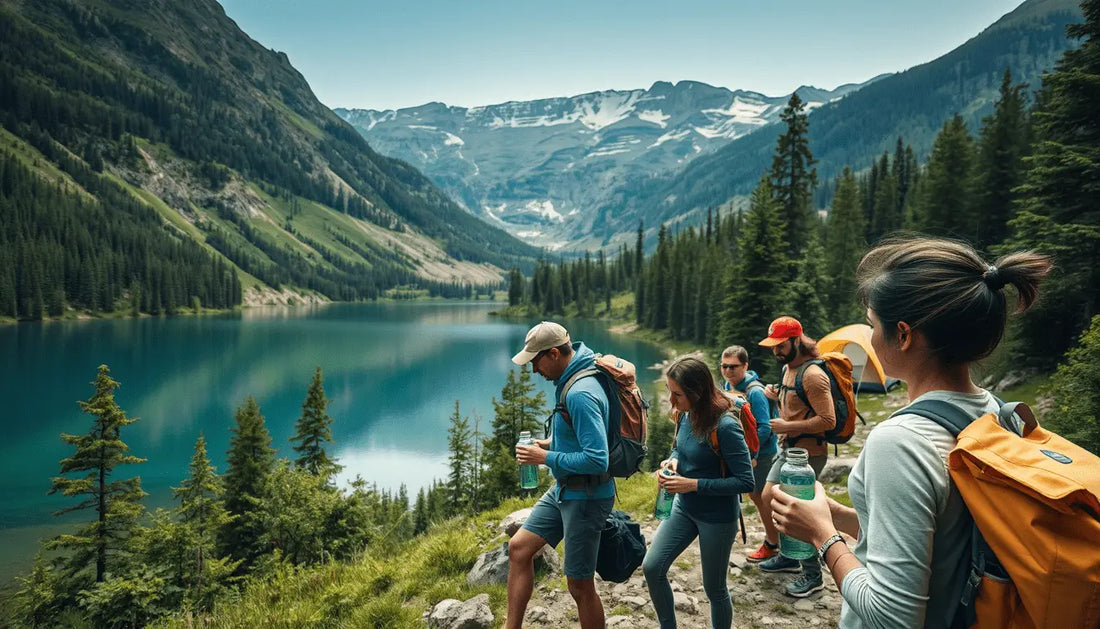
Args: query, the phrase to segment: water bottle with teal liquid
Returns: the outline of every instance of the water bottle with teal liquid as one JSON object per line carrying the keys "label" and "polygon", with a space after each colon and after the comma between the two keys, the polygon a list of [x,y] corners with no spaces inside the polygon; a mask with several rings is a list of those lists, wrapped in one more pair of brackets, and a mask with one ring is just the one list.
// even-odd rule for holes
{"label": "water bottle with teal liquid", "polygon": [[[538,466],[533,464],[522,464],[519,466],[520,486],[523,489],[533,489],[537,487],[539,481],[538,470]],[[522,431],[519,436],[518,445],[524,445],[531,446],[535,445],[530,433],[530,431]]]}
{"label": "water bottle with teal liquid", "polygon": [[[675,498],[675,495],[668,491],[663,487],[659,487],[655,505],[654,516],[658,520],[664,521],[670,516]],[[675,472],[668,468],[664,468],[659,473],[666,477],[670,477],[677,476]]]}
{"label": "water bottle with teal liquid", "polygon": [[[786,460],[780,470],[780,477],[781,489],[790,495],[800,499],[812,500],[815,495],[816,474],[809,464],[809,458],[807,450],[800,448],[789,448],[786,454]],[[779,535],[780,553],[784,556],[791,559],[802,560],[810,559],[816,556],[816,549],[812,544],[787,535],[781,532]]]}

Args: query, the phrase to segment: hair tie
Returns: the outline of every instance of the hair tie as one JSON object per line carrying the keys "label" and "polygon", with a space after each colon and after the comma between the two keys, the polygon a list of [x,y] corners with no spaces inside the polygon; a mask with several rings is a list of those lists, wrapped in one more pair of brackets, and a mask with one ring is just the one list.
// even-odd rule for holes
{"label": "hair tie", "polygon": [[994,265],[989,265],[983,275],[982,278],[986,285],[993,290],[1000,290],[1005,286],[1006,282],[1002,275],[1000,270]]}

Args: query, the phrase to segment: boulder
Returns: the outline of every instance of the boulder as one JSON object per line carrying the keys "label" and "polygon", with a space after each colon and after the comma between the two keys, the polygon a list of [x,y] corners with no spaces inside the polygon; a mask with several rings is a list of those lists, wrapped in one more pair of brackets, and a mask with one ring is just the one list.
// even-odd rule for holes
{"label": "boulder", "polygon": [[547,622],[549,618],[549,612],[545,607],[537,606],[527,610],[527,621],[536,624],[543,624]]}
{"label": "boulder", "polygon": [[428,617],[428,627],[432,629],[489,629],[493,625],[494,617],[489,606],[489,595],[484,593],[463,602],[453,599],[448,599],[441,601],[433,607]]}
{"label": "boulder", "polygon": [[[491,584],[506,584],[509,570],[508,545],[506,541],[501,547],[481,554],[467,575],[467,584],[473,586]],[[548,574],[555,574],[561,571],[561,559],[551,546],[545,545],[535,555],[535,569],[537,573]]]}
{"label": "boulder", "polygon": [[674,592],[674,606],[676,610],[691,615],[698,614],[698,608],[696,599],[682,592]]}
{"label": "boulder", "polygon": [[824,484],[834,483],[838,482],[845,476],[850,474],[857,460],[853,457],[831,458],[823,470],[818,480]]}
{"label": "boulder", "polygon": [[514,512],[505,517],[500,523],[500,528],[509,538],[515,535],[532,512],[532,508],[526,508]]}

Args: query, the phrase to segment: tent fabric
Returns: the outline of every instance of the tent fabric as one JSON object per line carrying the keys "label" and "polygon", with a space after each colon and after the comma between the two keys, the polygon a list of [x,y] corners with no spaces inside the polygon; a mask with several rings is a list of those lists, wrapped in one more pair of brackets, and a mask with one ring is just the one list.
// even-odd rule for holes
{"label": "tent fabric", "polygon": [[901,381],[886,376],[879,361],[871,345],[872,328],[865,324],[852,324],[835,330],[818,341],[818,346],[821,352],[842,352],[850,358],[853,364],[853,375],[857,391],[878,392],[885,392],[897,385]]}

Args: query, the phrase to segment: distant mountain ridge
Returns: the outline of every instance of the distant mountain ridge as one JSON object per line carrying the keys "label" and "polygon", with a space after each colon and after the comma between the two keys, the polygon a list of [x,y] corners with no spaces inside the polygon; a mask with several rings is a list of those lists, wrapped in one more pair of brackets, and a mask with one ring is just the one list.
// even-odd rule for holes
{"label": "distant mountain ridge", "polygon": [[[847,165],[862,170],[885,151],[893,152],[898,138],[912,146],[920,162],[926,161],[936,134],[951,116],[959,112],[975,135],[983,117],[991,113],[1005,69],[1010,69],[1015,82],[1028,83],[1031,91],[1039,89],[1043,72],[1051,70],[1064,51],[1077,45],[1065,34],[1065,25],[1083,20],[1078,0],[1028,0],[956,49],[932,61],[880,79],[841,100],[817,108],[809,114],[809,146],[817,161],[819,205],[831,196],[835,177]],[[744,200],[771,163],[774,147],[783,125],[774,125],[737,139],[677,170],[638,185],[618,188],[614,201],[595,210],[609,223],[605,229],[625,241],[635,237],[628,233],[642,219],[647,226],[647,242],[655,241],[656,226],[665,221],[700,222],[707,208]]]}
{"label": "distant mountain ridge", "polygon": [[[591,232],[594,217],[589,209],[614,200],[607,194],[620,187],[670,171],[778,119],[789,96],[771,97],[744,90],[735,91],[694,81],[658,82],[648,89],[602,91],[566,97],[465,108],[436,103],[396,110],[335,109],[336,113],[356,127],[377,151],[410,162],[472,212],[530,242],[552,248],[571,247],[576,234]],[[814,108],[862,88],[850,83],[829,91],[804,86],[798,91]]]}

